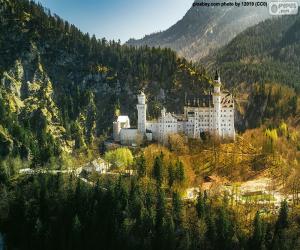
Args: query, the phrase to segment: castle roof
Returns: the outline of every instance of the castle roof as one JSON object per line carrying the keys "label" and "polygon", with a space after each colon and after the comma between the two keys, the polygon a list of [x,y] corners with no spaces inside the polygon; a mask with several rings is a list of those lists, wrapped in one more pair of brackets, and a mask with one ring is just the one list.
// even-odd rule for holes
{"label": "castle roof", "polygon": [[123,123],[127,122],[128,120],[129,122],[129,118],[130,117],[126,116],[122,115],[124,116],[118,116],[117,121]]}
{"label": "castle roof", "polygon": [[[213,96],[211,93],[207,95],[193,96],[188,97],[186,102],[185,105],[187,107],[196,107],[205,108],[214,107],[213,102]],[[234,101],[232,95],[228,92],[225,92],[221,93],[221,106],[225,108],[233,107]]]}
{"label": "castle roof", "polygon": [[188,98],[186,103],[185,106],[192,107],[213,107],[213,98],[211,94],[207,95],[193,96]]}
{"label": "castle roof", "polygon": [[224,108],[233,107],[234,102],[233,98],[231,94],[227,92],[223,93],[222,92],[221,101],[221,106]]}
{"label": "castle roof", "polygon": [[219,76],[220,78],[218,70],[216,70],[214,80],[217,80],[215,81],[219,80]]}
{"label": "castle roof", "polygon": [[172,114],[172,116],[176,119],[178,120],[176,121],[185,121],[186,120],[186,116],[185,118],[184,114]]}

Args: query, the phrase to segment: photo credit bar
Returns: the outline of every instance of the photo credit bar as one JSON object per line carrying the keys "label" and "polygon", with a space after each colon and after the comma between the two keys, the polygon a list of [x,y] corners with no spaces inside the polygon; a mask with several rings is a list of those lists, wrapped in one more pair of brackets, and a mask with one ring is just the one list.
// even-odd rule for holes
{"label": "photo credit bar", "polygon": [[275,16],[276,15],[280,16],[281,15],[297,15],[298,13],[298,3],[296,2],[291,2],[280,1],[276,2],[270,2],[269,5],[269,12],[270,14]]}

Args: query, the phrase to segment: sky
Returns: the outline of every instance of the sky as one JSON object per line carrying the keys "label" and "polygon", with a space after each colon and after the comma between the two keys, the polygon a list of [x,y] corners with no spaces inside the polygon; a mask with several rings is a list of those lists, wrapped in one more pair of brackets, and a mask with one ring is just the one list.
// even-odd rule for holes
{"label": "sky", "polygon": [[130,38],[138,39],[144,37],[144,35],[159,31],[165,30],[180,20],[191,6],[194,0],[35,0],[40,3],[45,7],[49,8],[53,14],[55,13],[64,19],[75,25],[83,31],[91,34],[95,34],[97,38],[105,38],[109,40],[116,40],[120,39],[123,44]]}

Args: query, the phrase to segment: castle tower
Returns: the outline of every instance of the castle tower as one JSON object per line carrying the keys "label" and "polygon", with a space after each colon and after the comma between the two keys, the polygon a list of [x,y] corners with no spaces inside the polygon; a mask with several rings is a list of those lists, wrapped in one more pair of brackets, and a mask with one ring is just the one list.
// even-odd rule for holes
{"label": "castle tower", "polygon": [[214,93],[220,93],[221,81],[221,79],[218,71],[216,70],[214,81]]}
{"label": "castle tower", "polygon": [[114,141],[119,142],[120,140],[120,136],[121,126],[120,122],[116,121],[114,122],[113,123],[113,135]]}
{"label": "castle tower", "polygon": [[220,92],[221,84],[221,80],[218,72],[217,70],[215,76],[214,80],[214,84],[213,101],[213,125],[214,133],[217,135],[221,135],[221,125],[220,127],[221,119],[220,115],[221,111],[221,90]]}
{"label": "castle tower", "polygon": [[166,115],[166,108],[164,107],[161,111],[161,116],[163,119]]}
{"label": "castle tower", "polygon": [[146,116],[147,106],[146,101],[146,97],[144,93],[142,92],[137,96],[138,98],[138,102],[137,106],[138,114],[138,131],[143,134],[146,132],[146,122],[147,124]]}

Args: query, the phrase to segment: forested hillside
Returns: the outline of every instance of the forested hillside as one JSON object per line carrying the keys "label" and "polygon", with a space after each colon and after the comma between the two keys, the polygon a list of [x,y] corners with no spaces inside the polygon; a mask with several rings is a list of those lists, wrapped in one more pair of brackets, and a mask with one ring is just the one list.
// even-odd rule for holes
{"label": "forested hillside", "polygon": [[229,44],[203,60],[203,63],[217,65],[222,69],[224,79],[231,85],[236,85],[242,82],[250,83],[259,82],[275,82],[287,85],[295,89],[299,93],[300,83],[300,62],[299,58],[300,50],[300,15],[295,16],[287,16],[279,17],[259,23],[259,24],[246,30],[233,39]]}
{"label": "forested hillside", "polygon": [[184,101],[185,93],[193,92],[200,93],[208,89],[210,80],[205,76],[203,71],[198,69],[184,59],[178,58],[175,53],[169,49],[159,49],[144,47],[138,49],[121,46],[119,42],[100,40],[88,34],[84,34],[73,25],[46,10],[42,6],[26,0],[16,1],[0,0],[0,77],[1,81],[0,90],[0,137],[1,157],[11,155],[33,160],[34,164],[40,164],[63,152],[70,152],[75,148],[81,148],[92,143],[95,136],[104,135],[110,135],[110,128],[115,115],[121,112],[130,116],[134,125],[136,114],[136,95],[140,89],[145,89],[149,103],[149,115],[155,117],[164,103],[172,111],[179,111]]}

